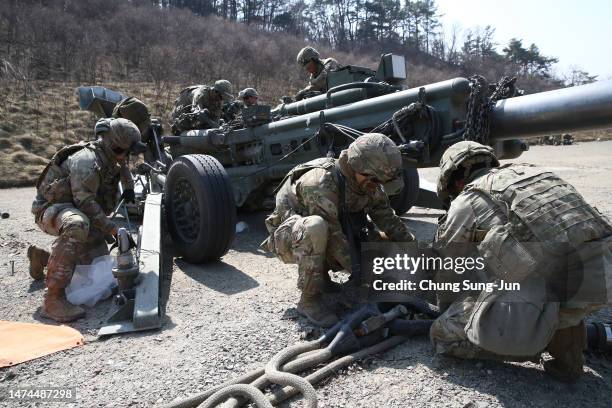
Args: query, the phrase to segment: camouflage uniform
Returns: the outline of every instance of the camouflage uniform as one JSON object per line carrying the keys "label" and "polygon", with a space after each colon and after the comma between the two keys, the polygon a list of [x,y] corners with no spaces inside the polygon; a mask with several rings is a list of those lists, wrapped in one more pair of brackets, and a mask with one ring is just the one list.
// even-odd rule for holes
{"label": "camouflage uniform", "polygon": [[107,217],[116,205],[118,183],[121,177],[121,165],[117,160],[113,149],[129,150],[139,143],[140,133],[137,127],[127,119],[103,119],[95,126],[102,138],[94,142],[82,143],[66,147],[58,151],[37,181],[37,194],[31,208],[36,223],[44,232],[58,237],[53,244],[47,267],[46,283],[48,290],[42,314],[59,321],[68,321],[83,315],[82,310],[69,306],[65,301],[64,289],[69,285],[76,264],[90,263],[93,258],[108,253],[105,237],[115,231],[115,224]]}
{"label": "camouflage uniform", "polygon": [[[391,140],[379,134],[361,136],[346,150],[342,151],[339,159],[325,158],[315,160],[296,167],[287,175],[276,196],[276,209],[265,221],[270,236],[264,243],[265,247],[286,263],[298,263],[298,287],[302,292],[301,304],[305,299],[312,304],[318,302],[317,296],[321,294],[329,270],[351,270],[350,247],[342,228],[339,172],[346,180],[344,188],[346,207],[350,213],[365,213],[391,239],[397,241],[411,241],[415,238],[390,206],[388,196],[380,185],[373,191],[364,191],[355,180],[355,171],[376,174],[379,180],[388,181],[397,178],[401,167],[401,154]],[[315,323],[323,325],[321,319],[311,318]],[[334,318],[327,319],[327,325],[333,323]]]}
{"label": "camouflage uniform", "polygon": [[201,85],[191,86],[182,90],[179,96],[175,101],[173,110],[171,114],[172,126],[173,133],[177,135],[184,131],[192,129],[200,129],[215,128],[219,126],[223,111],[223,102],[232,99],[231,90],[231,84],[225,80],[220,80],[215,82],[214,86]]}
{"label": "camouflage uniform", "polygon": [[297,93],[295,97],[296,100],[304,99],[309,93],[316,92],[327,92],[327,77],[329,72],[338,69],[339,63],[333,58],[321,59],[318,51],[311,47],[304,47],[297,56],[297,62],[303,66],[305,66],[311,60],[316,62],[317,66],[316,72],[310,75],[309,85]]}
{"label": "camouflage uniform", "polygon": [[[570,299],[550,300],[550,284],[560,277],[567,268],[567,254],[548,255],[541,243],[569,243],[574,249],[587,242],[601,242],[602,252],[611,247],[612,226],[597,210],[587,204],[574,188],[553,174],[541,171],[531,166],[517,165],[500,166],[491,148],[472,142],[460,142],[447,150],[440,163],[441,170],[437,193],[444,202],[449,196],[449,184],[452,172],[463,171],[465,186],[453,201],[437,232],[436,244],[442,254],[456,256],[483,255],[487,266],[483,276],[471,276],[472,280],[520,282],[522,290],[448,294],[440,296],[443,313],[432,325],[430,336],[436,352],[463,358],[482,358],[517,361],[536,358],[546,349],[555,359],[545,364],[546,371],[564,381],[574,381],[582,372],[582,349],[586,346],[583,320],[586,314],[602,306],[598,301],[591,303],[575,302]],[[590,272],[580,278],[587,284],[601,284]],[[454,277],[438,275],[439,280],[448,281]],[[471,166],[485,164],[472,171]],[[459,253],[462,248],[469,253]]]}

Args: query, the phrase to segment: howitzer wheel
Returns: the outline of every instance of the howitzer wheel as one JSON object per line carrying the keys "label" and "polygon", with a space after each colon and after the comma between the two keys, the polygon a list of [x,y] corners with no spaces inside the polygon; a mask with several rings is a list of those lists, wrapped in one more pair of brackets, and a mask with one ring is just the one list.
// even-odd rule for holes
{"label": "howitzer wheel", "polygon": [[391,207],[395,210],[396,214],[401,216],[407,212],[410,208],[416,204],[419,192],[419,175],[416,168],[408,167],[404,167],[402,170],[404,185],[403,189],[396,195],[390,197],[390,201]]}
{"label": "howitzer wheel", "polygon": [[179,156],[170,167],[165,185],[164,200],[166,214],[167,226],[176,248],[186,261],[193,263],[200,263],[218,259],[227,252],[234,239],[236,219],[236,208],[233,193],[227,173],[218,160],[211,156],[200,154]]}

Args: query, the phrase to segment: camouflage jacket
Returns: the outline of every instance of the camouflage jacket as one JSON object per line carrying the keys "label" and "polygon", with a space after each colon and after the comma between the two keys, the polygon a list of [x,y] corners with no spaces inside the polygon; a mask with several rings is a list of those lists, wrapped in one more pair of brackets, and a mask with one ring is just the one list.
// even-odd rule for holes
{"label": "camouflage jacket", "polygon": [[[108,157],[101,146],[96,143],[88,143],[79,150],[67,157],[58,167],[52,168],[44,174],[38,185],[38,192],[32,207],[32,211],[38,218],[47,206],[54,203],[71,202],[89,218],[92,226],[105,233],[109,233],[114,227],[114,223],[106,217],[115,208],[118,192],[118,183],[127,170],[127,166],[123,165]],[[52,190],[54,194],[45,194]],[[123,184],[126,189],[130,185]]]}
{"label": "camouflage jacket", "polygon": [[180,93],[178,98],[174,102],[174,107],[171,114],[171,125],[174,134],[179,134],[183,131],[193,129],[201,129],[219,127],[219,120],[222,115],[222,101],[212,97],[212,87],[204,85],[195,85],[183,89]]}
{"label": "camouflage jacket", "polygon": [[[345,168],[342,156],[340,160],[330,159],[318,159],[300,166],[307,166],[313,163],[313,168],[294,178],[289,176],[282,185],[276,197],[276,207],[273,213],[266,219],[266,226],[271,234],[285,220],[296,213],[303,216],[318,215],[327,221],[329,228],[330,240],[339,240],[342,247],[348,247],[348,241],[342,230],[342,223],[340,217],[340,190],[335,172],[337,167],[341,169]],[[341,170],[346,178],[345,197],[348,211],[352,213],[362,212],[368,215],[378,228],[382,231],[393,241],[414,241],[414,237],[406,225],[390,206],[388,197],[381,186],[372,193],[364,192],[353,181],[352,176]]]}
{"label": "camouflage jacket", "polygon": [[322,60],[322,64],[321,64],[317,73],[310,76],[309,85],[301,92],[314,91],[327,92],[328,89],[327,84],[327,77],[329,72],[337,69],[339,65],[335,59],[331,58],[326,58],[328,59]]}
{"label": "camouflage jacket", "polygon": [[217,121],[221,118],[223,103],[221,99],[216,99],[213,95],[213,88],[205,85],[203,85],[196,89],[193,94],[192,107],[193,112],[202,111],[206,109],[208,112],[208,116],[212,121]]}

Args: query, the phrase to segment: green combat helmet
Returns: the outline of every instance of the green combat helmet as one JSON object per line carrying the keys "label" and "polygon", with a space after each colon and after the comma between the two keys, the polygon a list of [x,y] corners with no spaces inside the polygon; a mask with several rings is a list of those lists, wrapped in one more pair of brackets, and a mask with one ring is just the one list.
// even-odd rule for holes
{"label": "green combat helmet", "polygon": [[146,149],[146,145],[141,142],[141,134],[135,124],[128,120],[123,118],[112,119],[106,118],[98,120],[95,126],[95,135],[101,136],[103,148],[108,152],[118,149],[131,152],[136,154],[141,153]]}
{"label": "green combat helmet", "polygon": [[259,95],[257,91],[253,88],[246,88],[241,91],[238,93],[239,98],[252,97],[259,97]]}
{"label": "green combat helmet", "polygon": [[300,50],[298,54],[296,59],[297,63],[303,66],[304,66],[309,62],[312,60],[318,61],[320,59],[320,55],[319,53],[315,48],[308,46]]}
{"label": "green combat helmet", "polygon": [[439,163],[440,171],[437,184],[437,195],[442,202],[446,202],[449,198],[448,184],[453,173],[461,167],[465,168],[465,178],[469,177],[473,165],[479,163],[485,163],[490,167],[499,167],[499,162],[492,148],[473,141],[461,141],[451,146],[446,150]]}
{"label": "green combat helmet", "polygon": [[224,100],[231,100],[233,99],[232,90],[232,85],[229,81],[225,80],[217,80],[212,88],[222,96]]}
{"label": "green combat helmet", "polygon": [[114,108],[112,114],[112,118],[124,118],[129,120],[135,124],[139,129],[142,136],[144,137],[148,131],[151,124],[150,114],[146,105],[138,99],[133,97],[129,97],[120,101]]}
{"label": "green combat helmet", "polygon": [[385,191],[391,195],[401,190],[403,186],[403,180],[401,171],[402,167],[402,159],[400,150],[391,139],[382,134],[376,133],[369,133],[361,136],[349,145],[347,154],[348,158],[348,164],[355,172],[374,177],[384,184]]}

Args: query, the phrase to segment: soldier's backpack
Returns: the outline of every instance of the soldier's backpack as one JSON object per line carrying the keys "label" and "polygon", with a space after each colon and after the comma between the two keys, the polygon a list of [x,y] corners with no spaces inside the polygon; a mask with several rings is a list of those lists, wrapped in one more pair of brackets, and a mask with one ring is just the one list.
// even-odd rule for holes
{"label": "soldier's backpack", "polygon": [[72,194],[69,175],[61,166],[66,159],[73,154],[81,150],[90,146],[90,142],[80,142],[73,145],[65,146],[55,153],[38,178],[36,185],[38,196],[50,203],[65,203],[72,202]]}
{"label": "soldier's backpack", "polygon": [[508,223],[489,230],[478,247],[487,264],[487,268],[496,277],[512,282],[518,282],[533,274],[547,271],[548,264],[557,257],[563,257],[576,250],[584,243],[600,239],[612,235],[612,227],[607,219],[593,207],[587,204],[575,188],[551,172],[543,172],[532,166],[526,165],[508,165],[493,169],[467,186],[465,191],[478,191],[490,197],[506,214]]}

